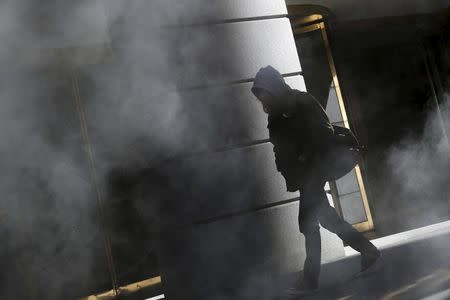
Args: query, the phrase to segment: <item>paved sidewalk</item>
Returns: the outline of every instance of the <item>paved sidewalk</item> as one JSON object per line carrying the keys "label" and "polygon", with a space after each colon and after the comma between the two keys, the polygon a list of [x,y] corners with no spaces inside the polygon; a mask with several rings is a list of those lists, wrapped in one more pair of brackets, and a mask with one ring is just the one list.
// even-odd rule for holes
{"label": "paved sidewalk", "polygon": [[383,267],[376,272],[362,278],[350,280],[351,276],[359,270],[360,256],[351,248],[346,249],[347,256],[343,259],[323,265],[321,275],[321,289],[317,293],[307,296],[284,296],[279,299],[334,299],[345,300],[349,299],[362,300],[378,299],[387,300],[391,299],[400,300],[412,300],[416,299],[433,300],[450,299],[450,221],[374,240],[374,244],[382,251]]}

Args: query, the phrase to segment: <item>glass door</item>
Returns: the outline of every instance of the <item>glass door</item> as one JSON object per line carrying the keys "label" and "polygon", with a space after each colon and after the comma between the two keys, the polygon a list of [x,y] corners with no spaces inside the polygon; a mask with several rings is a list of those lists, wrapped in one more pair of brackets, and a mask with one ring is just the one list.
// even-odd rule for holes
{"label": "glass door", "polygon": [[[350,128],[349,120],[347,114],[328,38],[325,19],[326,15],[326,9],[320,7],[317,13],[310,6],[298,5],[288,6],[288,8],[295,40],[307,91],[313,95],[324,107],[333,125]],[[358,164],[352,171],[334,182],[329,182],[335,208],[342,217],[360,231],[368,231],[373,229],[373,223],[360,167]]]}

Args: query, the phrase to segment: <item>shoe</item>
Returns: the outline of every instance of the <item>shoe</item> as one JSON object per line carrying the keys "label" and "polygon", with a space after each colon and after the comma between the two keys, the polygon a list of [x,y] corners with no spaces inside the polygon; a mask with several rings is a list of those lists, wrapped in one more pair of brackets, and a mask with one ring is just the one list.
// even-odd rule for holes
{"label": "shoe", "polygon": [[374,251],[363,253],[361,255],[361,272],[364,272],[372,267],[378,260],[381,256],[381,252],[377,249]]}
{"label": "shoe", "polygon": [[361,270],[353,277],[358,277],[377,271],[381,266],[381,253],[378,249],[376,251],[368,253],[362,253],[361,256]]}

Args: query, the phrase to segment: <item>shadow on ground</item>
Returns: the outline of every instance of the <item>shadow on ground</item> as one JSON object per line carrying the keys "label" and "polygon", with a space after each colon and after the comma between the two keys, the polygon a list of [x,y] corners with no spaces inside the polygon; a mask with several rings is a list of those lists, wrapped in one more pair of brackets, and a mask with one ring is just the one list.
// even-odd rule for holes
{"label": "shadow on ground", "polygon": [[357,279],[351,279],[353,274],[358,271],[360,260],[360,255],[348,257],[338,261],[323,265],[321,275],[321,288],[318,292],[308,295],[293,295],[288,293],[289,287],[301,274],[291,274],[277,300],[298,299],[318,299],[322,300],[335,299],[343,300],[354,299],[408,300],[421,299],[432,300],[450,299],[450,233],[439,236],[394,247],[382,249],[382,266],[378,271]]}

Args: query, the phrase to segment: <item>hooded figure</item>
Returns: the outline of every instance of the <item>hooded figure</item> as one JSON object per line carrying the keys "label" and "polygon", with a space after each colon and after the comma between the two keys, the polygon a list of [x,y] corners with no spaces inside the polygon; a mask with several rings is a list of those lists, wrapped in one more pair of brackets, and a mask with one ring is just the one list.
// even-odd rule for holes
{"label": "hooded figure", "polygon": [[285,178],[288,191],[297,191],[303,183],[314,174],[323,178],[327,181],[336,179],[346,174],[356,165],[360,148],[351,131],[345,128],[331,125],[324,109],[314,97],[308,93],[292,89],[286,83],[280,73],[270,65],[260,69],[255,78],[252,90],[253,94],[261,101],[264,110],[268,115],[269,138],[274,147],[275,160],[277,168]]}
{"label": "hooded figure", "polygon": [[318,279],[320,271],[321,249],[319,222],[323,227],[336,234],[346,243],[361,253],[361,271],[365,271],[374,265],[380,254],[374,245],[348,223],[340,218],[336,211],[329,203],[324,190],[325,181],[334,180],[346,174],[356,165],[359,151],[359,145],[349,129],[331,125],[325,111],[318,101],[310,94],[290,88],[286,83],[282,75],[270,65],[260,69],[256,75],[251,91],[263,105],[264,110],[268,115],[269,140],[273,145],[277,170],[285,177],[287,190],[292,192],[300,190],[299,229],[305,236],[306,258],[304,266],[304,276],[297,287],[302,291],[318,289]]}
{"label": "hooded figure", "polygon": [[283,77],[276,69],[269,65],[269,66],[260,69],[256,76],[254,80],[253,86],[251,89],[253,93],[259,89],[265,90],[269,92],[274,96],[278,98],[282,96],[288,90],[290,90],[290,88],[285,82]]}

